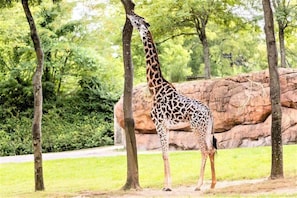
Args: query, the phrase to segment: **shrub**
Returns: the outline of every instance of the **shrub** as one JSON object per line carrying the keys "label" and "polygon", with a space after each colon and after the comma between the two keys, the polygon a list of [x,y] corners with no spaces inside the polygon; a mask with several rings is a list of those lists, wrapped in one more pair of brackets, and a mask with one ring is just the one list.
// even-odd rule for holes
{"label": "shrub", "polygon": [[[113,143],[113,107],[118,98],[108,92],[96,77],[87,77],[79,82],[80,88],[76,93],[67,97],[56,97],[53,91],[53,86],[49,83],[44,83],[46,88],[44,91],[47,96],[44,100],[43,108],[42,129],[42,144],[43,152],[55,152],[109,145]],[[32,129],[33,107],[28,105],[23,109],[19,108],[23,99],[18,100],[14,105],[14,100],[10,99],[8,104],[3,92],[0,99],[6,106],[0,106],[0,152],[1,156],[12,155],[28,154],[32,153]],[[3,90],[7,92],[17,85],[15,84]],[[10,108],[4,108],[8,106]]]}

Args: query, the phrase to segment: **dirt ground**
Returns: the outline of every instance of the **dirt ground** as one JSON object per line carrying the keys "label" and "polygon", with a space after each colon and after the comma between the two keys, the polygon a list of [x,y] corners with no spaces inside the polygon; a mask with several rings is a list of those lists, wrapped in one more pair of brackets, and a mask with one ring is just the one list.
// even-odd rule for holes
{"label": "dirt ground", "polygon": [[119,197],[124,198],[153,197],[233,197],[255,197],[259,196],[268,197],[272,196],[277,197],[297,197],[297,176],[295,177],[275,180],[263,179],[252,180],[232,181],[217,181],[216,189],[212,190],[206,189],[210,187],[210,182],[206,181],[201,190],[202,191],[194,191],[195,186],[182,186],[175,188],[170,192],[164,192],[160,189],[150,189],[148,188],[140,190],[121,191],[107,192],[80,192],[82,193],[74,198],[87,198],[92,197],[115,198]]}

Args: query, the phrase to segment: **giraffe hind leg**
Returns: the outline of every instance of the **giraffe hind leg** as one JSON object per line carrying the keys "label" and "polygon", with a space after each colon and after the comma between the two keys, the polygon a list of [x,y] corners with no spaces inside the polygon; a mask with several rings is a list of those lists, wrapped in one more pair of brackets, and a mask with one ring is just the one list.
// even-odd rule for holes
{"label": "giraffe hind leg", "polygon": [[214,157],[215,159],[215,152],[213,152],[209,154],[210,161],[211,165],[211,170],[212,178],[211,189],[215,188],[216,182],[215,166]]}
{"label": "giraffe hind leg", "polygon": [[203,183],[205,168],[207,157],[208,155],[201,151],[201,160],[200,175],[198,180],[197,187],[196,186],[195,191],[200,191],[200,189]]}

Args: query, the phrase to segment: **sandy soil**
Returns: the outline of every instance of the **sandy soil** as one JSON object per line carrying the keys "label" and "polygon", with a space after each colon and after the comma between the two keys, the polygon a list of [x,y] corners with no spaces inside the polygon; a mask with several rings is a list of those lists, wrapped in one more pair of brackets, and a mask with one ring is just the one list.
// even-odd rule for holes
{"label": "sandy soil", "polygon": [[261,195],[271,197],[269,196],[284,197],[297,197],[297,176],[293,178],[288,178],[275,180],[263,179],[252,180],[230,181],[219,181],[217,184],[216,189],[212,190],[208,190],[211,182],[205,182],[205,183],[200,191],[194,191],[195,186],[182,186],[175,188],[170,192],[164,192],[159,189],[148,189],[124,191],[104,192],[80,192],[82,193],[74,198],[100,197],[109,198],[119,198],[117,197],[126,198],[151,197],[229,197],[233,196],[238,197],[256,197]]}

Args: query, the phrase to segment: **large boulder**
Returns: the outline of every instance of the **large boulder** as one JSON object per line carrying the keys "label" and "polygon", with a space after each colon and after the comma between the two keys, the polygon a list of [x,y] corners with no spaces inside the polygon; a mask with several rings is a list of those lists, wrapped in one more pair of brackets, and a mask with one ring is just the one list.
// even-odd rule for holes
{"label": "large boulder", "polygon": [[[214,128],[218,142],[219,148],[247,147],[251,146],[270,145],[271,110],[269,80],[269,72],[266,70],[260,72],[240,75],[232,77],[208,80],[190,81],[174,85],[179,92],[187,96],[201,101],[209,106],[214,116]],[[138,148],[143,149],[160,149],[160,144],[154,124],[151,119],[150,115],[150,111],[152,104],[152,98],[147,88],[146,84],[136,86],[133,90],[133,112],[135,124],[135,131],[137,140]],[[281,89],[281,102],[283,115],[282,122],[283,144],[297,143],[297,70],[280,68],[279,70]],[[189,124],[185,123],[181,123],[174,126],[170,129],[170,142],[171,148],[180,149],[198,149],[196,137],[190,130]],[[118,129],[124,128],[123,109],[123,97],[115,104],[115,126],[119,126]]]}

